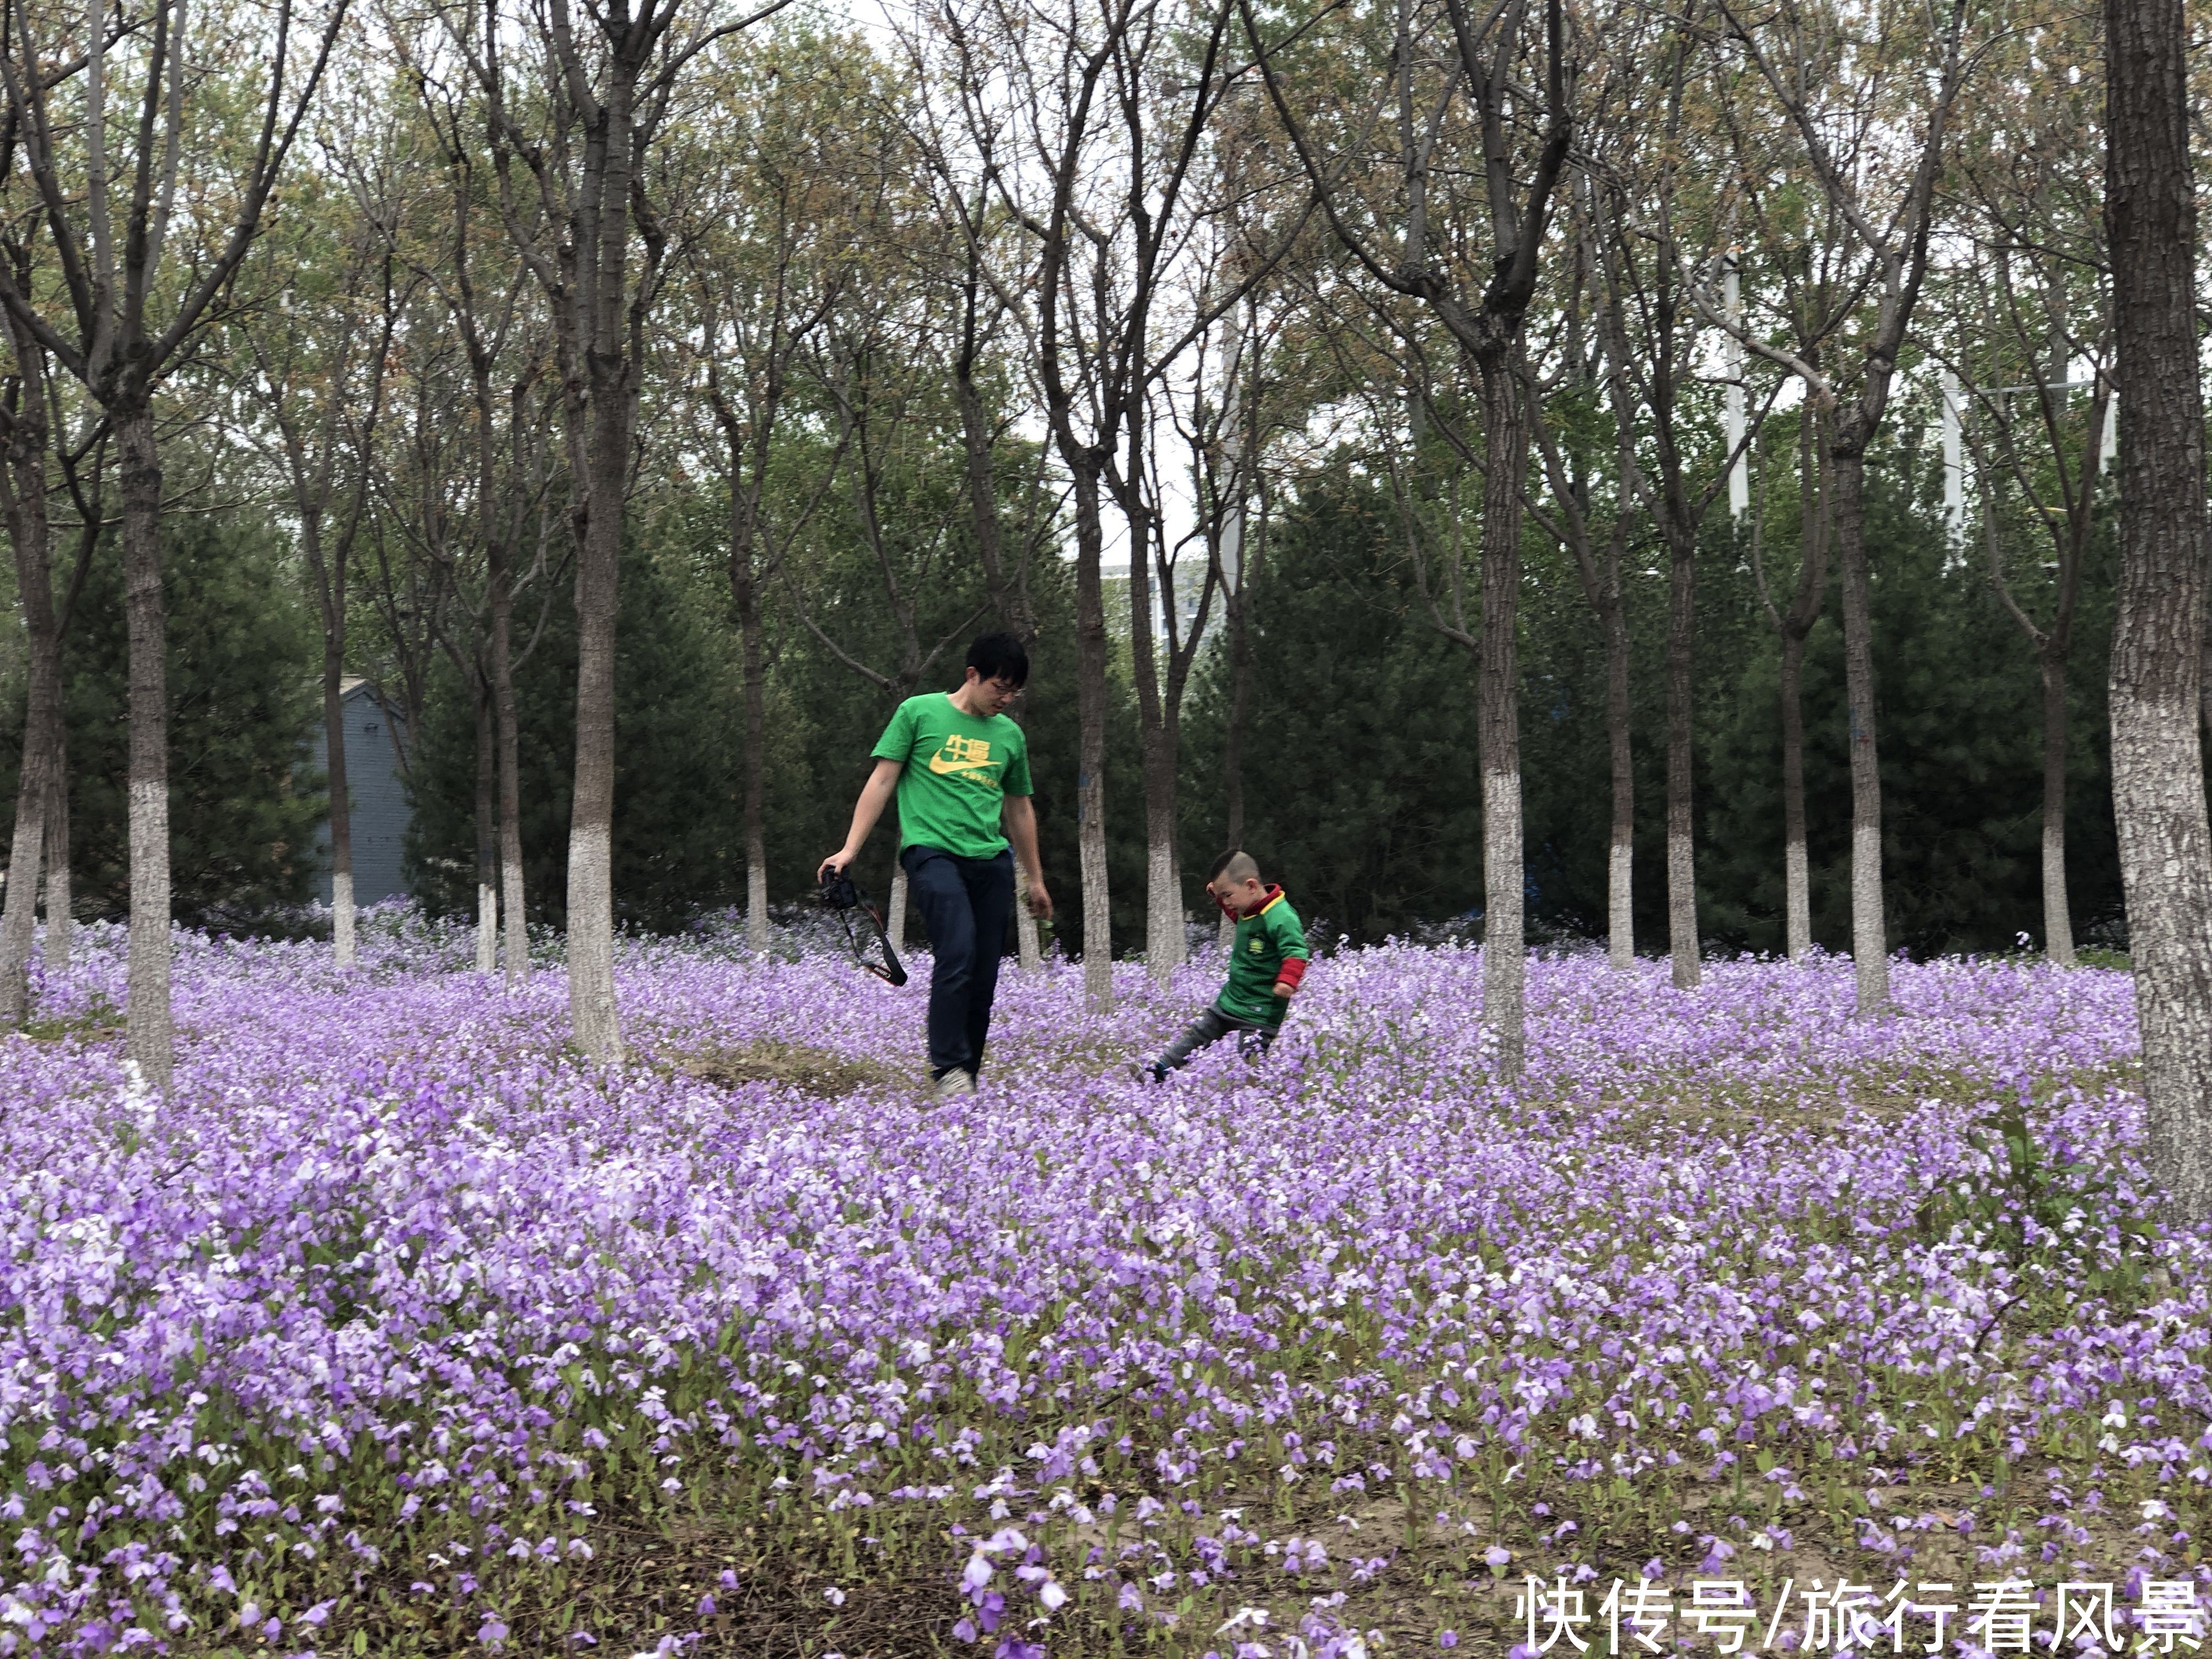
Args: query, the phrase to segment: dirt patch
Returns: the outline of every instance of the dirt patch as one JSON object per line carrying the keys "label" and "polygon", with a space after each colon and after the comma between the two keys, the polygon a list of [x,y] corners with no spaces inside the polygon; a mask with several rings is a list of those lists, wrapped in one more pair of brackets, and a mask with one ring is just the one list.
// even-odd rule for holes
{"label": "dirt patch", "polygon": [[776,1083],[818,1098],[837,1098],[867,1086],[880,1086],[897,1080],[889,1069],[878,1064],[807,1046],[763,1040],[743,1045],[696,1049],[669,1057],[675,1071],[726,1088],[757,1083]]}

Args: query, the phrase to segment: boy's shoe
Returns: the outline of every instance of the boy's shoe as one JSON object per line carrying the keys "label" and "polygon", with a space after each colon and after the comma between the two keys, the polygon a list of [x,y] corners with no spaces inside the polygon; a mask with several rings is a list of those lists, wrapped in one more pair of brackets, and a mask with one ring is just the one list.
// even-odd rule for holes
{"label": "boy's shoe", "polygon": [[961,1097],[973,1095],[975,1091],[975,1080],[970,1073],[957,1066],[938,1077],[933,1085],[933,1099],[938,1103],[946,1103]]}
{"label": "boy's shoe", "polygon": [[1133,1079],[1140,1083],[1159,1084],[1165,1082],[1168,1073],[1167,1069],[1157,1062],[1132,1061],[1128,1067],[1128,1074]]}

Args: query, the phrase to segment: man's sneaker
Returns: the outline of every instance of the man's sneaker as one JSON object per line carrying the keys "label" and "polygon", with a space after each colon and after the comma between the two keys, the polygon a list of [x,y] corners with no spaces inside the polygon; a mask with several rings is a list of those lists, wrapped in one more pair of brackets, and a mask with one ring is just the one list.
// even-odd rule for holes
{"label": "man's sneaker", "polygon": [[936,1103],[945,1103],[975,1092],[975,1079],[963,1069],[955,1067],[939,1077],[933,1085],[933,1097]]}
{"label": "man's sneaker", "polygon": [[1158,1063],[1139,1060],[1129,1062],[1128,1073],[1133,1079],[1140,1083],[1158,1084],[1164,1082],[1168,1074],[1167,1069]]}

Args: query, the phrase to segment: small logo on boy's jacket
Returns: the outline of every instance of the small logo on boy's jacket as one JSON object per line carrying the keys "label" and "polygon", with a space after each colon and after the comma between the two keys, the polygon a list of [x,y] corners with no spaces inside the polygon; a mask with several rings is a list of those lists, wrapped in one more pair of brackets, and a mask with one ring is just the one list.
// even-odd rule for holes
{"label": "small logo on boy's jacket", "polygon": [[1255,937],[1249,942],[1248,950],[1252,952],[1258,953],[1264,950],[1264,941],[1260,937]]}

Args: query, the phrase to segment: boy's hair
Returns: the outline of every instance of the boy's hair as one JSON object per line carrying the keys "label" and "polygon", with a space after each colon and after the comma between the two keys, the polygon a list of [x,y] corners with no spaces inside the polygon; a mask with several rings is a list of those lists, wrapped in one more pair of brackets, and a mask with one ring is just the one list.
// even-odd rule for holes
{"label": "boy's hair", "polygon": [[1215,862],[1208,878],[1209,884],[1224,881],[1233,886],[1249,879],[1256,880],[1261,877],[1260,866],[1249,854],[1240,849],[1233,849],[1223,854]]}
{"label": "boy's hair", "polygon": [[1018,688],[1025,684],[1030,665],[1026,651],[1019,640],[1011,633],[995,632],[979,636],[969,647],[965,665],[976,671],[980,680],[986,681],[1003,678]]}

